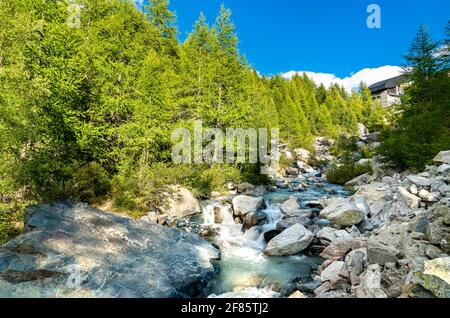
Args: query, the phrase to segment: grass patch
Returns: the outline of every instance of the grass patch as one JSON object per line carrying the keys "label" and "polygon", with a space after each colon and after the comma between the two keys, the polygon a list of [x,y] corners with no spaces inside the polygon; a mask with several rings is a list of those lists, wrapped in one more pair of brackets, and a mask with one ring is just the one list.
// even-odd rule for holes
{"label": "grass patch", "polygon": [[373,173],[372,168],[370,163],[363,164],[347,163],[340,165],[336,165],[329,169],[326,173],[327,180],[332,183],[340,185],[345,185],[349,181],[363,174],[368,173]]}

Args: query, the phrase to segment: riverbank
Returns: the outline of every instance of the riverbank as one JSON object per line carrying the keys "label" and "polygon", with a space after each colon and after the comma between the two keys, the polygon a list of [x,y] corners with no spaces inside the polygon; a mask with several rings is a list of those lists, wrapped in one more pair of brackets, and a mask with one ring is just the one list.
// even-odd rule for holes
{"label": "riverbank", "polygon": [[[302,150],[284,151],[293,157],[294,166],[287,167],[277,175],[273,186],[254,186],[250,184],[228,184],[228,193],[212,193],[208,200],[200,202],[185,188],[173,187],[175,195],[160,212],[150,212],[139,221],[91,208],[84,204],[66,201],[28,208],[25,215],[25,233],[0,247],[0,289],[4,297],[287,297],[345,298],[449,297],[450,187],[450,153],[442,152],[435,159],[435,164],[419,174],[396,173],[384,168],[375,158],[370,159],[374,171],[347,182],[347,188],[327,183],[323,167],[311,167],[308,152]],[[315,161],[333,160],[324,145],[317,148]],[[319,145],[329,144],[319,139]]]}

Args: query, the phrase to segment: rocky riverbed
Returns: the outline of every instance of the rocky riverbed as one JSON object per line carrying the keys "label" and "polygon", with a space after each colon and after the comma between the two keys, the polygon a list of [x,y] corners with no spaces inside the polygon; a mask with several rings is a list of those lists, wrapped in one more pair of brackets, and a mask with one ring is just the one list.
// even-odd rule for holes
{"label": "rocky riverbed", "polygon": [[[95,209],[81,203],[63,201],[27,208],[25,218],[25,233],[0,248],[0,296],[5,297],[293,297],[342,298],[450,297],[450,150],[436,155],[434,163],[419,174],[397,173],[384,168],[375,158],[370,160],[374,171],[348,182],[346,188],[327,183],[322,170],[308,165],[311,154],[307,150],[300,149],[289,152],[296,164],[275,177],[275,186],[254,186],[250,184],[229,184],[227,193],[212,193],[208,200],[200,202],[187,189],[175,187],[167,206],[136,220]],[[333,160],[327,151],[329,142],[318,138],[316,160]],[[371,139],[366,135],[364,143]]]}

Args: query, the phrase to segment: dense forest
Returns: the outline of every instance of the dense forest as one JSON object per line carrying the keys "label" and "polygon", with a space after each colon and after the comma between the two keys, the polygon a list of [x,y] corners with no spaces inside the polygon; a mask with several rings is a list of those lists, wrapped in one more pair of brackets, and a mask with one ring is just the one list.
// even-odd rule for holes
{"label": "dense forest", "polygon": [[[229,181],[265,182],[257,166],[249,164],[173,165],[171,158],[171,132],[178,127],[192,128],[195,120],[202,120],[204,127],[221,128],[280,128],[282,142],[292,147],[311,148],[314,136],[336,137],[340,134],[356,134],[358,121],[373,131],[385,129],[386,117],[379,103],[372,101],[369,89],[364,84],[350,94],[336,84],[330,87],[318,86],[305,75],[297,75],[288,80],[278,76],[265,77],[258,74],[239,51],[239,43],[229,10],[222,6],[212,26],[201,13],[185,43],[178,42],[175,14],[168,9],[168,0],[154,0],[141,12],[130,1],[108,0],[79,0],[80,25],[70,24],[70,3],[65,1],[22,0],[18,1],[0,0],[0,192],[4,195],[18,194],[32,201],[46,201],[58,198],[71,198],[93,203],[112,197],[115,208],[138,213],[159,202],[164,186],[175,183],[183,184],[199,195],[222,188]],[[448,120],[449,100],[449,86],[443,63],[431,66],[429,61],[447,61],[449,57],[435,59],[436,43],[429,47],[412,47],[418,55],[429,54],[422,60],[409,55],[410,67],[424,68],[410,74],[421,85],[409,90],[404,109],[390,116],[396,124],[386,134],[385,157],[404,166],[419,166],[449,144]],[[418,38],[416,46],[433,41],[427,38]],[[408,158],[406,151],[415,154]]]}

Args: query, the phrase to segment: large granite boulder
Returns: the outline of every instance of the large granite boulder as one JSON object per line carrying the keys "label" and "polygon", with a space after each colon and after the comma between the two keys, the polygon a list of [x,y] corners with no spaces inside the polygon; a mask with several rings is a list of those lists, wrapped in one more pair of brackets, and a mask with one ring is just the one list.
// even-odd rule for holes
{"label": "large granite boulder", "polygon": [[424,266],[424,270],[415,272],[413,277],[412,282],[420,285],[431,292],[435,296],[439,298],[450,298],[450,257],[446,257],[444,258],[438,258],[431,260],[425,261]]}
{"label": "large granite boulder", "polygon": [[360,223],[364,219],[365,215],[362,211],[357,208],[353,203],[346,202],[339,199],[333,201],[325,208],[320,212],[320,216],[327,219],[331,221],[335,224],[339,226],[345,227],[354,225]]}
{"label": "large granite boulder", "polygon": [[192,193],[192,192],[187,189],[183,187],[177,186],[171,186],[168,191],[165,195],[165,203],[158,208],[161,210],[162,214],[166,214],[173,218],[182,218],[197,214],[202,212],[201,206],[199,202]]}
{"label": "large granite boulder", "polygon": [[207,283],[216,271],[210,260],[219,259],[219,251],[206,241],[195,235],[178,230],[101,211],[90,207],[86,204],[69,201],[60,201],[55,203],[35,206],[25,210],[25,233],[2,246],[0,250],[0,297],[121,297],[125,298],[144,297],[155,298],[164,297],[187,297],[200,296]]}
{"label": "large granite boulder", "polygon": [[234,197],[232,201],[233,210],[235,215],[240,216],[244,216],[249,213],[254,212],[252,213],[256,212],[264,207],[264,201],[262,197],[252,197],[244,195],[239,195],[235,197]]}
{"label": "large granite boulder", "polygon": [[448,164],[450,164],[450,150],[446,150],[448,151],[443,151],[438,154],[433,160],[433,161]]}
{"label": "large granite boulder", "polygon": [[306,249],[311,243],[314,237],[313,233],[308,230],[303,226],[299,224],[295,224],[287,229],[277,236],[270,240],[265,250],[265,254],[272,256],[276,256],[293,255],[298,253]]}

